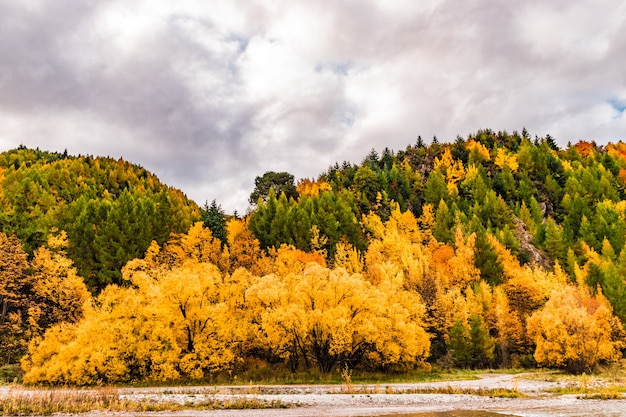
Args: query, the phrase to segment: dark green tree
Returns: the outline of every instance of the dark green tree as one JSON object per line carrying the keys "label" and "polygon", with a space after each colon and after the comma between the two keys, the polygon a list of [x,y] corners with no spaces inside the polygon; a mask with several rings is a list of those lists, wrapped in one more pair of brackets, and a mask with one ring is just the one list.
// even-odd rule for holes
{"label": "dark green tree", "polygon": [[294,181],[294,176],[287,172],[279,172],[269,171],[260,176],[255,177],[255,187],[249,198],[250,204],[255,205],[258,203],[259,199],[266,201],[269,195],[270,189],[273,189],[278,198],[283,192],[288,199],[292,198],[296,199],[298,196]]}
{"label": "dark green tree", "polygon": [[562,228],[550,216],[546,223],[544,244],[543,245],[546,252],[552,259],[558,259],[560,263],[564,263],[566,259],[567,251],[566,243],[563,236]]}
{"label": "dark green tree", "polygon": [[486,229],[475,215],[470,222],[470,231],[476,233],[475,248],[474,264],[480,271],[482,279],[493,286],[503,283],[503,276],[504,270],[496,252],[489,242]]}
{"label": "dark green tree", "polygon": [[222,242],[222,246],[227,243],[226,219],[222,206],[217,204],[215,198],[210,206],[206,200],[200,211],[200,217],[205,227],[211,230],[213,236]]}
{"label": "dark green tree", "polygon": [[494,351],[495,345],[489,333],[489,330],[482,316],[475,313],[468,319],[469,329],[461,321],[456,321],[451,328],[449,334],[449,343],[448,348],[456,365],[465,368],[485,368],[491,366],[494,358]]}
{"label": "dark green tree", "polygon": [[455,224],[454,212],[448,206],[444,200],[440,200],[435,213],[435,226],[432,232],[434,237],[440,242],[450,243],[454,243],[454,222]]}

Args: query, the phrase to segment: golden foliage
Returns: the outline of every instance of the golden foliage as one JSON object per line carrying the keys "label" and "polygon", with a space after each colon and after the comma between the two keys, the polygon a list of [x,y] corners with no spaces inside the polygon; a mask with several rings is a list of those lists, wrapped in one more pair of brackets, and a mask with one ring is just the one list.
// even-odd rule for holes
{"label": "golden foliage", "polygon": [[502,169],[508,168],[510,171],[515,172],[519,167],[517,160],[517,155],[512,155],[503,148],[499,148],[494,162],[495,165]]}
{"label": "golden foliage", "polygon": [[477,141],[473,140],[466,141],[466,149],[475,154],[479,157],[480,161],[490,161],[490,154],[488,149],[481,143]]}
{"label": "golden foliage", "polygon": [[82,278],[78,276],[71,260],[66,257],[62,248],[67,246],[66,234],[62,232],[57,236],[50,236],[48,240],[48,246],[57,252],[44,248],[36,250],[31,264],[32,272],[32,295],[34,303],[29,309],[29,317],[30,329],[34,334],[38,334],[46,328],[53,324],[63,322],[75,322],[81,319],[84,305],[88,300],[90,295]]}
{"label": "golden foliage", "polygon": [[455,184],[460,181],[465,177],[465,169],[463,165],[462,161],[453,159],[450,149],[447,147],[439,159],[437,156],[434,161],[434,170],[441,170],[444,174],[449,184]]}
{"label": "golden foliage", "polygon": [[[270,261],[261,250],[259,241],[254,236],[249,229],[245,227],[232,237],[232,242],[229,247],[230,272],[240,268],[245,268],[255,275],[262,275],[270,271],[269,265]],[[229,233],[229,240],[231,239]]]}
{"label": "golden foliage", "polygon": [[[367,276],[375,285],[383,280],[387,271],[396,270],[398,278],[403,280],[406,288],[416,288],[421,284],[428,269],[430,254],[427,248],[422,245],[423,236],[417,225],[417,221],[411,212],[401,213],[397,205],[387,222],[383,223],[377,215],[372,213],[365,219],[367,225],[374,235],[370,241],[370,245],[365,256],[365,263],[367,267]],[[397,267],[389,269],[388,264],[392,264]]]}
{"label": "golden foliage", "polygon": [[423,361],[429,352],[429,338],[421,324],[423,308],[417,298],[394,283],[387,281],[378,288],[358,274],[350,274],[344,269],[331,270],[315,263],[310,263],[304,271],[281,277],[272,274],[262,278],[248,290],[247,297],[253,305],[259,305],[259,333],[265,347],[288,360],[295,370],[301,360],[308,366],[314,361],[322,372],[329,372],[340,363],[356,359],[366,351],[369,359],[383,365],[415,364]]}
{"label": "golden foliage", "polygon": [[22,360],[22,366],[25,371],[24,379],[25,383],[42,383],[86,385],[144,379],[170,379],[177,378],[176,364],[181,349],[175,344],[168,318],[159,312],[158,306],[150,304],[133,289],[111,286],[106,288],[98,298],[97,303],[85,309],[85,317],[81,322],[74,324],[61,323],[49,329],[41,340],[34,340],[29,347],[29,355]]}
{"label": "golden foliage", "polygon": [[182,375],[193,378],[201,378],[220,370],[230,368],[241,359],[241,347],[248,337],[249,327],[242,311],[246,304],[243,294],[252,281],[251,275],[242,269],[226,276],[210,261],[215,253],[214,241],[211,234],[196,224],[187,235],[178,236],[161,252],[156,244],[151,245],[144,259],[130,261],[123,270],[124,276],[133,285],[129,288],[107,287],[91,305],[87,305],[83,319],[72,326],[63,323],[53,327],[30,345],[29,356],[24,359],[25,382],[71,383],[80,385],[148,379],[153,380],[175,379]]}
{"label": "golden foliage", "polygon": [[320,194],[325,191],[331,191],[332,189],[331,185],[325,181],[318,181],[310,180],[305,178],[300,180],[296,186],[296,190],[300,196],[304,195],[316,197]]}
{"label": "golden foliage", "polygon": [[569,285],[555,289],[545,307],[531,316],[528,321],[528,334],[536,342],[535,358],[539,364],[545,366],[565,368],[574,373],[591,372],[599,362],[613,362],[622,356],[620,351],[624,346],[624,330],[619,320],[613,315],[611,305],[601,293],[593,298],[585,287],[574,287]]}
{"label": "golden foliage", "polygon": [[350,273],[363,273],[363,261],[359,252],[348,242],[340,240],[336,245],[336,248],[334,258],[334,268],[342,268],[346,270]]}
{"label": "golden foliage", "polygon": [[273,272],[280,276],[285,276],[290,273],[301,273],[309,263],[313,262],[326,267],[326,262],[323,256],[316,252],[305,252],[290,245],[281,245],[281,247],[272,253],[273,265]]}
{"label": "golden foliage", "polygon": [[526,338],[524,326],[519,314],[516,310],[511,307],[506,294],[500,287],[494,289],[493,294],[493,303],[490,317],[493,321],[489,324],[496,332],[496,345],[502,358],[502,366],[509,367],[513,365],[511,355],[513,353],[522,351],[524,347]]}
{"label": "golden foliage", "polygon": [[233,245],[237,236],[245,230],[247,229],[247,225],[245,221],[241,219],[231,218],[226,224],[227,237],[229,245]]}

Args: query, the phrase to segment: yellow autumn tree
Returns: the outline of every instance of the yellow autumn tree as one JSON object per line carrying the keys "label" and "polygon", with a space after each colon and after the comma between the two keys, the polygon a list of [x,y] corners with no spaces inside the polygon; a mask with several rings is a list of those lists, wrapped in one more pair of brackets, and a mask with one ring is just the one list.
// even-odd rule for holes
{"label": "yellow autumn tree", "polygon": [[15,235],[9,236],[0,232],[0,363],[11,363],[14,359],[19,357],[26,345],[24,335],[26,318],[30,303],[28,296],[28,289],[33,280],[28,273],[28,256],[23,249],[20,241]]}
{"label": "yellow autumn tree", "polygon": [[130,382],[140,380],[162,380],[179,378],[178,365],[181,349],[177,344],[169,320],[157,304],[153,304],[134,288],[122,288],[115,286],[108,286],[100,295],[96,301],[85,309],[83,319],[76,324],[60,323],[47,330],[42,338],[33,340],[29,347],[29,354],[22,359],[25,383],[36,383],[86,385],[109,383]]}
{"label": "yellow autumn tree", "polygon": [[592,298],[586,287],[567,285],[560,288],[555,289],[545,306],[530,317],[527,324],[528,334],[536,343],[535,358],[539,365],[559,368],[563,368],[572,373],[592,372],[598,364],[612,362],[621,357],[621,350],[624,346],[624,330],[620,322],[613,314],[611,305],[601,293]]}
{"label": "yellow autumn tree", "polygon": [[296,248],[291,245],[287,245],[283,244],[278,250],[271,250],[270,255],[272,262],[274,274],[275,273],[280,276],[285,276],[291,273],[302,273],[309,263],[314,262],[322,266],[326,266],[326,262],[323,256],[316,252],[305,252]]}
{"label": "yellow autumn tree", "polygon": [[480,280],[480,271],[474,266],[474,252],[476,235],[472,234],[466,237],[461,227],[457,227],[455,233],[455,247],[443,244],[433,251],[431,261],[431,270],[444,288],[458,287],[463,289],[476,283]]}
{"label": "yellow autumn tree", "polygon": [[445,175],[446,181],[446,186],[449,193],[452,194],[459,193],[456,184],[465,177],[465,169],[462,161],[453,159],[450,148],[446,148],[441,156],[442,157],[436,157],[434,161],[434,170],[440,170]]}
{"label": "yellow autumn tree", "polygon": [[421,324],[423,308],[417,299],[396,285],[393,294],[383,292],[358,274],[350,274],[344,269],[331,270],[315,263],[310,263],[302,273],[293,273],[283,277],[269,275],[262,278],[248,290],[247,297],[253,305],[259,306],[257,319],[259,338],[267,348],[287,361],[293,371],[302,363],[307,368],[315,364],[324,374],[343,364],[354,365],[365,360],[373,362],[380,366],[395,364],[420,364],[428,354],[429,339]]}
{"label": "yellow autumn tree", "polygon": [[523,353],[525,334],[523,324],[518,312],[511,307],[506,294],[501,287],[496,287],[493,292],[493,301],[491,314],[490,314],[492,322],[489,326],[495,330],[495,339],[496,349],[499,355],[502,367],[507,368],[519,365],[519,354]]}
{"label": "yellow autumn tree", "polygon": [[54,324],[62,322],[76,322],[82,318],[83,308],[90,295],[82,278],[78,276],[71,259],[67,258],[64,251],[67,246],[67,237],[65,232],[61,232],[56,236],[51,235],[48,240],[49,249],[43,247],[36,250],[31,265],[32,273],[31,306],[28,311],[29,317],[29,327],[33,335],[38,335]]}
{"label": "yellow autumn tree", "polygon": [[334,265],[335,268],[344,268],[350,273],[363,273],[363,259],[359,252],[348,242],[344,240],[340,240],[335,246]]}
{"label": "yellow autumn tree", "polygon": [[239,268],[245,268],[256,275],[263,275],[271,272],[271,261],[260,248],[260,243],[248,228],[247,224],[244,220],[234,219],[227,223],[227,229],[229,245],[228,249],[230,266],[230,273]]}
{"label": "yellow autumn tree", "polygon": [[160,254],[160,261],[165,264],[174,265],[181,264],[187,260],[194,260],[205,263],[208,262],[218,266],[223,266],[223,269],[228,270],[229,264],[222,265],[225,260],[222,256],[222,244],[220,240],[213,237],[211,230],[203,226],[203,222],[196,222],[187,233],[177,235],[167,242]]}
{"label": "yellow autumn tree", "polygon": [[519,166],[516,155],[512,155],[503,148],[498,148],[496,157],[493,163],[501,169],[505,169],[506,168],[513,172],[517,171]]}
{"label": "yellow autumn tree", "polygon": [[177,344],[182,347],[183,352],[179,365],[182,372],[193,378],[201,378],[234,365],[239,358],[238,347],[246,338],[246,326],[236,320],[231,314],[227,301],[222,297],[221,288],[223,281],[223,276],[215,265],[208,263],[201,263],[190,260],[157,277],[155,285],[159,288],[154,294],[152,302],[164,309],[165,316],[173,321]]}
{"label": "yellow autumn tree", "polygon": [[296,190],[300,196],[311,196],[315,197],[319,196],[321,192],[328,191],[332,191],[332,186],[328,182],[324,181],[316,181],[304,178],[300,180],[296,186]]}
{"label": "yellow autumn tree", "polygon": [[367,269],[367,277],[375,284],[382,282],[389,271],[396,271],[403,276],[405,288],[415,290],[419,288],[423,281],[429,265],[430,251],[422,245],[423,237],[422,233],[413,214],[409,211],[402,213],[396,204],[392,210],[389,220],[385,224],[375,213],[370,213],[364,220],[372,235],[369,247],[365,255],[365,261]]}
{"label": "yellow autumn tree", "polygon": [[[150,246],[144,258],[130,261],[122,271],[130,286],[126,288],[108,286],[92,304],[88,304],[82,320],[73,325],[63,324],[54,326],[30,345],[29,354],[22,362],[27,382],[71,383],[81,385],[101,383],[128,382],[136,380],[166,380],[182,377],[203,378],[215,372],[231,368],[241,361],[242,347],[250,335],[245,312],[245,290],[254,278],[244,270],[238,270],[231,274],[224,274],[210,261],[213,249],[205,250],[212,243],[210,235],[194,226],[188,235],[178,236],[163,254],[155,243]],[[202,236],[209,238],[208,242],[202,242]]]}
{"label": "yellow autumn tree", "polygon": [[466,143],[466,148],[470,153],[470,162],[479,163],[483,161],[490,161],[490,153],[488,149],[481,143],[477,141],[473,140],[468,140]]}
{"label": "yellow autumn tree", "polygon": [[501,243],[493,236],[489,234],[488,239],[498,256],[498,260],[501,262],[506,281],[501,287],[505,293],[509,301],[510,306],[516,310],[522,319],[524,319],[537,309],[543,306],[550,296],[553,289],[565,279],[563,274],[557,274],[546,271],[535,265],[520,265],[519,260]]}

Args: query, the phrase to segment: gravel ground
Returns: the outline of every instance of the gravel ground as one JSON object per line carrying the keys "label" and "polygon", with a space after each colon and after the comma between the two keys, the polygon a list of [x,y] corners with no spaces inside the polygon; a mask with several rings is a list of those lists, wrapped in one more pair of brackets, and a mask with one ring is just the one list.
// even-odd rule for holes
{"label": "gravel ground", "polygon": [[[626,400],[585,400],[573,395],[551,395],[545,391],[565,383],[535,379],[527,375],[487,374],[476,380],[421,383],[373,385],[353,385],[351,393],[346,393],[346,386],[329,385],[249,386],[188,387],[180,388],[129,388],[119,389],[120,394],[128,398],[159,401],[194,402],[209,398],[226,399],[242,397],[268,401],[277,401],[292,407],[281,409],[238,410],[215,410],[207,411],[189,410],[177,412],[143,413],[144,416],[173,417],[307,417],[329,416],[333,417],[398,415],[403,414],[436,413],[457,410],[487,411],[523,417],[560,417],[597,416],[607,417],[626,416]],[[411,394],[403,392],[414,390],[440,389],[448,387],[459,389],[515,389],[526,395],[522,398],[493,398],[486,396],[459,394]],[[118,415],[126,417],[127,413],[90,413],[91,416]],[[0,397],[8,391],[8,387],[0,387]],[[438,414],[424,414],[431,417]]]}
{"label": "gravel ground", "polygon": [[[574,395],[553,395],[545,391],[564,385],[565,382],[544,381],[529,374],[520,375],[502,374],[485,374],[476,380],[374,385],[354,385],[351,393],[346,393],[346,387],[334,385],[270,386],[232,386],[185,388],[178,393],[173,389],[145,390],[130,389],[126,394],[134,398],[167,396],[169,400],[186,401],[200,400],[205,396],[224,398],[242,396],[293,405],[294,408],[263,410],[245,410],[187,411],[174,414],[178,416],[200,416],[229,417],[233,416],[256,417],[376,416],[398,414],[442,412],[456,410],[481,410],[526,417],[609,416],[626,416],[626,400],[591,400],[579,399]],[[402,393],[408,391],[441,389],[450,387],[454,389],[487,390],[500,388],[505,389],[516,389],[524,394],[525,398],[493,398],[485,396],[453,394],[412,394]]]}

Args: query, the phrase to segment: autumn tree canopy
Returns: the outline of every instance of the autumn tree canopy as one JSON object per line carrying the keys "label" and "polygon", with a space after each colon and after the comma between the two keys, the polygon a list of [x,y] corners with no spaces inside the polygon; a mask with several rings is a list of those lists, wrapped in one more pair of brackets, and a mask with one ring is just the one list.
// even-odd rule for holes
{"label": "autumn tree canopy", "polygon": [[27,382],[80,385],[147,380],[203,379],[260,365],[288,370],[328,373],[347,367],[386,373],[432,366],[469,368],[546,366],[588,373],[622,358],[626,304],[626,147],[622,142],[605,146],[584,142],[560,148],[552,138],[483,130],[451,142],[417,143],[399,151],[370,151],[361,163],[336,163],[317,178],[295,181],[290,173],[268,172],[256,180],[249,213],[242,218],[224,214],[216,200],[200,208],[138,166],[105,158],[79,157],[22,149],[0,153],[0,340],[3,364],[21,360]]}

